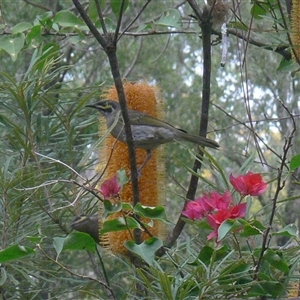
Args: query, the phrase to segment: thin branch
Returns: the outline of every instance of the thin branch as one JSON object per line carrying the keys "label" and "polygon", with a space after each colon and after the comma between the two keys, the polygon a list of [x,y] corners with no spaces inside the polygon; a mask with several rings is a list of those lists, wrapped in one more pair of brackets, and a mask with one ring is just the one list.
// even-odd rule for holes
{"label": "thin branch", "polygon": [[24,2],[31,5],[39,8],[46,11],[50,11],[52,10],[47,7],[35,2],[32,2],[28,0],[23,0]]}
{"label": "thin branch", "polygon": [[107,29],[105,24],[104,19],[100,5],[99,0],[95,0],[96,7],[98,15],[101,25],[101,27],[103,31],[104,35],[108,34],[107,33]]}
{"label": "thin branch", "polygon": [[193,10],[195,14],[198,21],[203,21],[202,11],[201,10],[198,3],[194,0],[189,0],[187,1]]}
{"label": "thin branch", "polygon": [[104,49],[108,46],[107,45],[106,41],[97,29],[86,13],[83,7],[79,1],[77,0],[72,0],[76,8],[84,21],[89,28],[91,32],[96,39],[99,43]]}
{"label": "thin branch", "polygon": [[114,36],[113,40],[113,44],[116,45],[117,43],[120,30],[122,18],[123,16],[125,4],[125,0],[122,0],[121,3],[121,5],[116,27]]}
{"label": "thin branch", "polygon": [[[103,48],[108,58],[110,65],[112,75],[115,85],[117,92],[121,110],[122,116],[124,122],[124,126],[129,155],[131,172],[131,176],[133,197],[133,206],[140,202],[138,183],[138,172],[136,162],[135,150],[133,140],[132,133],[128,111],[127,106],[125,93],[119,68],[116,50],[116,45],[119,28],[118,26],[115,32],[114,40],[110,34],[105,35],[105,38],[101,35],[86,13],[81,4],[78,0],[72,0],[82,18],[85,22],[96,39],[100,44]],[[141,235],[141,231],[135,231],[135,240],[138,244],[142,242]],[[124,1],[122,1],[121,11],[119,19],[121,22],[121,16],[123,12],[124,6]]]}
{"label": "thin branch", "polygon": [[137,62],[141,52],[143,44],[143,39],[141,36],[139,39],[139,43],[137,51],[134,58],[131,63],[129,67],[128,67],[124,73],[123,78],[125,78],[129,76],[129,75],[133,69],[136,63]]}
{"label": "thin branch", "polygon": [[35,154],[44,158],[46,158],[50,160],[60,164],[66,167],[76,174],[79,178],[81,178],[85,183],[87,180],[87,178],[85,178],[81,175],[75,170],[65,163],[61,161],[50,157],[37,152],[34,152]]}
{"label": "thin branch", "polygon": [[275,192],[272,200],[273,204],[272,205],[272,209],[269,221],[269,225],[266,229],[263,235],[263,238],[261,252],[254,269],[254,279],[257,279],[261,264],[266,250],[268,249],[271,238],[270,233],[273,223],[276,211],[278,198],[281,191],[284,188],[286,180],[282,178],[283,176],[283,170],[286,164],[288,157],[287,157],[289,150],[292,146],[292,142],[296,131],[296,123],[294,118],[292,114],[282,101],[281,104],[290,116],[293,124],[293,127],[290,134],[285,140],[282,157],[280,165],[278,169],[277,183]]}
{"label": "thin branch", "polygon": [[42,252],[44,256],[52,262],[57,265],[65,271],[73,275],[82,279],[85,279],[93,281],[103,286],[107,289],[109,290],[113,297],[113,299],[117,299],[114,296],[114,294],[112,288],[102,281],[90,276],[84,275],[79,274],[71,270],[56,260],[46,253],[44,249],[42,248],[40,244],[37,244],[37,248]]}
{"label": "thin branch", "polygon": [[[202,13],[199,7],[195,0],[188,0],[188,2],[192,8],[197,17],[202,33],[203,57],[203,80],[202,93],[201,118],[199,128],[199,135],[205,137],[207,133],[209,109],[210,95],[211,67],[211,34],[212,24],[210,21],[210,17],[209,12],[205,7]],[[166,247],[169,248],[173,245],[182,231],[184,227],[185,223],[182,218],[181,214],[171,234],[167,237],[166,242]],[[191,176],[189,187],[187,192],[186,199],[190,200],[194,199],[197,188],[199,178],[193,174]],[[200,159],[196,159],[194,163],[193,170],[196,173],[202,167],[201,158],[204,154],[200,148],[197,156]],[[157,254],[162,255],[165,251],[165,249],[161,249]],[[185,201],[183,210],[187,202]]]}
{"label": "thin branch", "polygon": [[119,40],[123,35],[132,25],[139,18],[142,13],[146,8],[148,5],[152,0],[147,0],[147,1],[143,6],[140,11],[132,21],[130,22],[119,36],[118,39]]}

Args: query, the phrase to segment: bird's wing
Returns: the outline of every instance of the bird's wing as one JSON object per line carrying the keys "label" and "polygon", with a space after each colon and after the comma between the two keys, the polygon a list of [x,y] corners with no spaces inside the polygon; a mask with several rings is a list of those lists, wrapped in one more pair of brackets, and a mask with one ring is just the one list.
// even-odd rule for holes
{"label": "bird's wing", "polygon": [[152,126],[168,128],[171,130],[179,130],[167,122],[158,119],[147,114],[137,111],[132,111],[130,121],[131,121],[131,125],[139,125]]}

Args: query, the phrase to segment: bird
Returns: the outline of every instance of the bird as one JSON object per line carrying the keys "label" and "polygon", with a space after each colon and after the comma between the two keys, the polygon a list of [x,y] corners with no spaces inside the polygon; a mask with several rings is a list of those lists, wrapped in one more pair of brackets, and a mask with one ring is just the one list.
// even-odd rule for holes
{"label": "bird", "polygon": [[80,215],[75,217],[71,224],[71,228],[76,230],[80,232],[88,233],[94,240],[97,243],[99,243],[99,232],[98,219],[98,215],[92,215],[88,216],[84,215]]}
{"label": "bird", "polygon": [[[203,137],[190,134],[183,130],[179,129],[164,121],[151,116],[138,110],[128,109],[129,120],[131,128],[134,147],[137,148],[145,149],[147,153],[146,159],[142,165],[141,169],[151,157],[152,150],[165,143],[177,141],[184,141],[191,142],[198,145],[215,149],[219,147],[218,143],[210,139]],[[107,128],[111,128],[114,123],[115,125],[111,130],[112,136],[121,142],[126,143],[126,136],[124,128],[124,122],[121,114],[121,110],[119,102],[111,100],[101,100],[93,104],[87,105],[85,106],[88,107],[95,108],[103,115],[106,120]]]}

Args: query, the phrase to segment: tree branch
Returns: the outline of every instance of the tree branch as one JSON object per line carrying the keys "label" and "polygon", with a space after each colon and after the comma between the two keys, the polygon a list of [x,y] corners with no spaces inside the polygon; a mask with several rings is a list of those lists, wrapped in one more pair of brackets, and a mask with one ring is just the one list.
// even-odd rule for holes
{"label": "tree branch", "polygon": [[[210,21],[210,13],[205,7],[202,13],[197,3],[193,0],[188,0],[188,2],[194,11],[197,17],[200,26],[202,31],[203,59],[203,77],[202,96],[201,117],[199,129],[199,135],[205,137],[207,133],[209,109],[210,95],[211,66],[211,34],[212,24]],[[169,248],[173,245],[182,231],[184,227],[185,223],[182,219],[182,214],[178,220],[172,232],[166,240],[166,247]],[[189,187],[187,192],[186,199],[191,200],[195,198],[198,182],[199,178],[193,174],[191,176]],[[196,159],[194,163],[193,170],[195,173],[202,167],[201,158],[204,154],[201,148],[198,153],[198,159]],[[165,249],[160,249],[159,255],[162,255],[165,251]],[[185,206],[187,202],[185,202],[183,210]]]}
{"label": "tree branch", "polygon": [[[117,30],[114,35],[108,33],[102,36],[97,29],[86,13],[81,4],[78,0],[72,0],[75,6],[83,19],[96,39],[103,48],[109,60],[111,71],[115,85],[118,95],[122,115],[124,122],[124,126],[128,148],[130,162],[131,174],[132,187],[133,195],[133,206],[140,202],[138,183],[138,174],[136,162],[135,151],[129,117],[127,108],[126,99],[119,68],[117,56],[117,40],[112,38],[119,35]],[[140,231],[135,234],[135,239],[137,243],[141,243],[141,235]]]}

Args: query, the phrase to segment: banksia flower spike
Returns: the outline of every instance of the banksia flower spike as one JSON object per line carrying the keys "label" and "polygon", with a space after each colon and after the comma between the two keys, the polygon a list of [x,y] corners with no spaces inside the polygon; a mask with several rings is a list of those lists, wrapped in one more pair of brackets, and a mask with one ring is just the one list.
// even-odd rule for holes
{"label": "banksia flower spike", "polygon": [[[154,150],[151,158],[143,168],[139,180],[139,189],[141,205],[153,206],[163,205],[164,178],[165,174],[163,155],[164,151],[163,147]],[[100,149],[100,162],[96,170],[100,175],[106,169],[101,182],[114,177],[118,170],[125,169],[128,177],[130,176],[130,166],[127,145],[117,140],[110,134],[105,140]],[[163,112],[162,101],[156,98],[159,96],[159,89],[144,82],[137,83],[125,82],[124,87],[128,108],[138,110],[149,114],[158,118],[163,118]],[[128,230],[121,231],[109,232],[100,237],[100,243],[110,249],[113,253],[126,255],[128,253],[123,243],[133,239],[133,233]],[[162,224],[155,220],[152,227],[147,227],[148,232],[142,231],[142,240],[150,238],[149,233],[154,236],[162,236],[164,230]],[[123,186],[119,193],[118,200],[127,203],[132,203],[133,196],[131,183]],[[136,149],[136,153],[137,169],[141,166],[145,160],[147,152],[143,149]],[[101,97],[104,99],[118,100],[117,92],[114,87],[105,92]],[[100,118],[100,135],[102,136],[107,131],[104,118]],[[118,212],[107,217],[106,221],[122,217],[124,212]],[[99,219],[103,213],[103,206],[101,202],[99,205]],[[103,220],[99,220],[100,231]],[[142,222],[148,223],[151,221],[141,219]]]}

